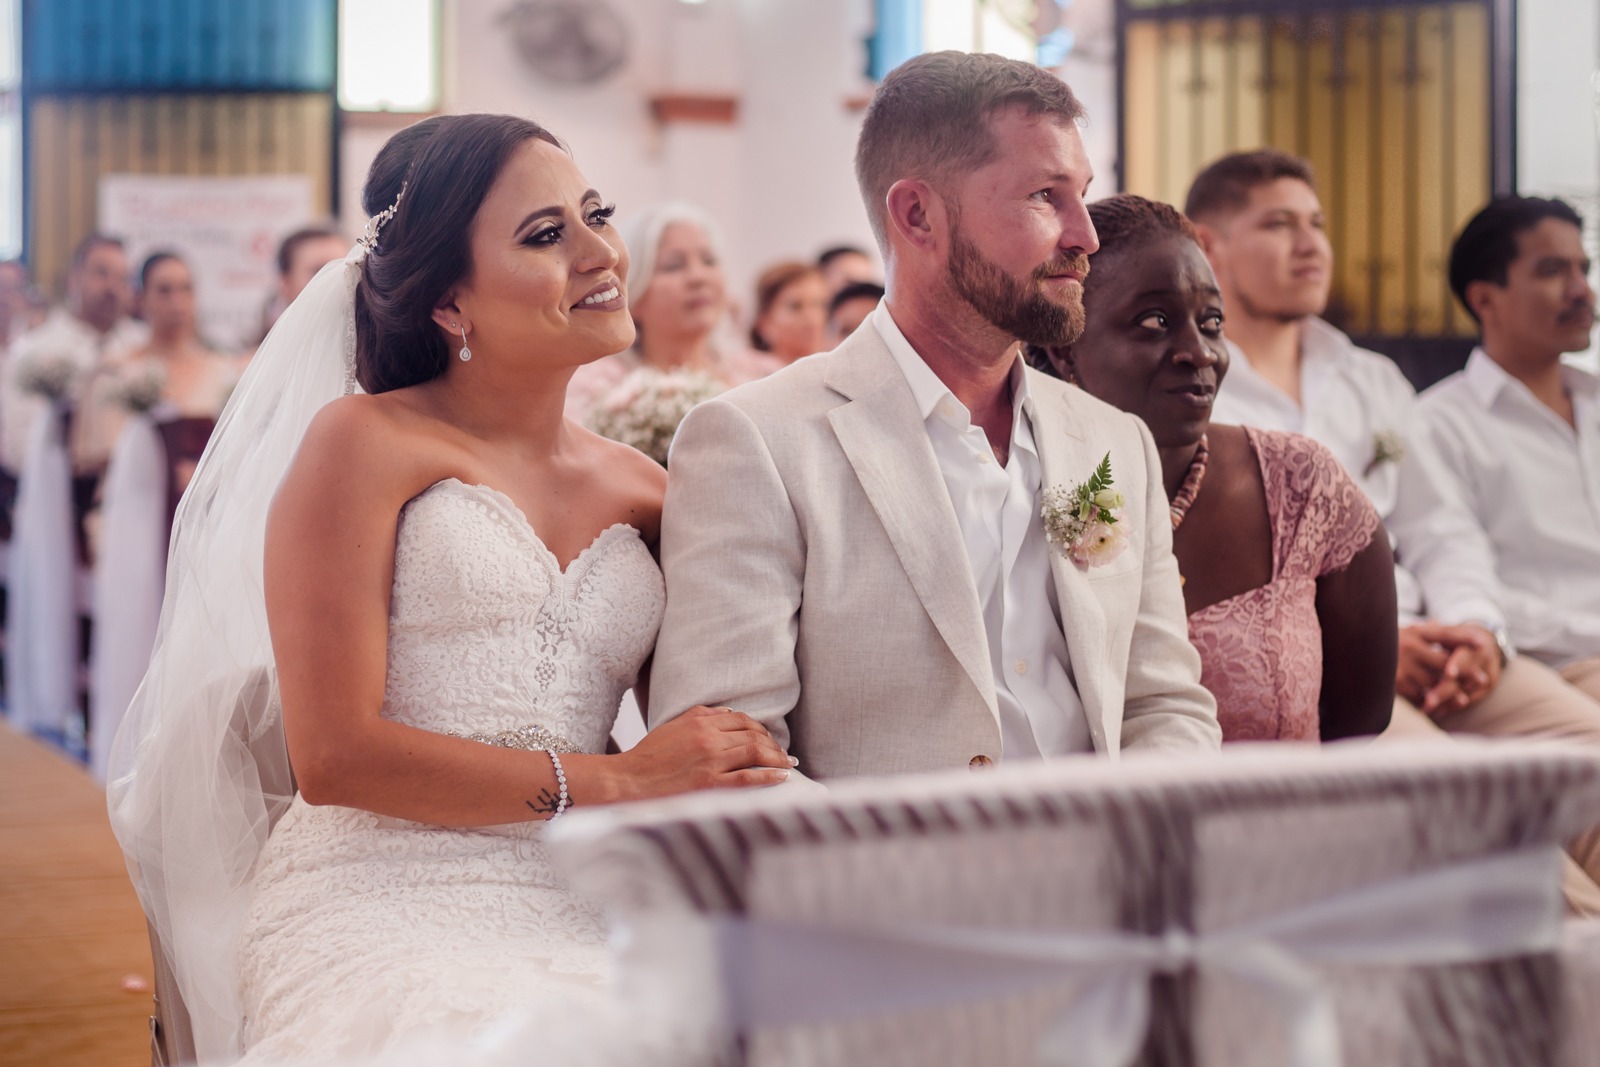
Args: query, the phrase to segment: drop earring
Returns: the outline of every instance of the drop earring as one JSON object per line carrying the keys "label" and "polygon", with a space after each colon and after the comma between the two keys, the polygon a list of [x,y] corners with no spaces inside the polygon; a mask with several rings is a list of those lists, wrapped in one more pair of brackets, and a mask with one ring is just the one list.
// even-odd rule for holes
{"label": "drop earring", "polygon": [[462,346],[459,352],[459,359],[463,362],[471,361],[472,353],[467,343],[465,327],[459,323],[457,327],[460,332],[462,342]]}

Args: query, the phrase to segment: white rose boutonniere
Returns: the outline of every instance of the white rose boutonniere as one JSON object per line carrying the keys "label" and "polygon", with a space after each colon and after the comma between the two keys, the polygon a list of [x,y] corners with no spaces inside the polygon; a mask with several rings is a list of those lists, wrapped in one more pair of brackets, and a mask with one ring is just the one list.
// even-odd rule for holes
{"label": "white rose boutonniere", "polygon": [[1045,490],[1041,512],[1048,541],[1066,558],[1082,569],[1103,565],[1116,559],[1127,546],[1127,534],[1120,522],[1125,497],[1114,488],[1109,452],[1087,481],[1069,490],[1058,486]]}
{"label": "white rose boutonniere", "polygon": [[1372,442],[1373,454],[1362,475],[1367,477],[1383,465],[1392,463],[1397,464],[1404,458],[1406,451],[1404,439],[1393,430],[1381,430],[1374,433]]}

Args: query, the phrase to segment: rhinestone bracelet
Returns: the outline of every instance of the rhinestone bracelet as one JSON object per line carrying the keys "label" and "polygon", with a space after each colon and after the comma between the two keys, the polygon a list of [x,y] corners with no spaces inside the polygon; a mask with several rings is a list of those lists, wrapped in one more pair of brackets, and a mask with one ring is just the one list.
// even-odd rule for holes
{"label": "rhinestone bracelet", "polygon": [[552,822],[567,810],[570,800],[567,779],[559,756],[554,750],[547,750],[547,754],[551,760],[557,781],[559,794],[556,811],[549,817]]}

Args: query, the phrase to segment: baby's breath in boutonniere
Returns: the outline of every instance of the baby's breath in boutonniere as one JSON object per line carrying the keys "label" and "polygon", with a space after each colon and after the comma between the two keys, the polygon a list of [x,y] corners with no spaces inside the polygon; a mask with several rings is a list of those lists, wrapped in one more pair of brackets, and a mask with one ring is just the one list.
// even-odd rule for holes
{"label": "baby's breath in boutonniere", "polygon": [[1385,464],[1398,463],[1403,459],[1406,450],[1403,438],[1396,432],[1389,430],[1380,430],[1373,435],[1373,454],[1362,475],[1368,476]]}
{"label": "baby's breath in boutonniere", "polygon": [[1087,481],[1069,490],[1056,486],[1044,491],[1041,513],[1048,541],[1063,555],[1081,568],[1103,565],[1115,559],[1126,547],[1127,535],[1120,521],[1124,498],[1114,487],[1109,452]]}

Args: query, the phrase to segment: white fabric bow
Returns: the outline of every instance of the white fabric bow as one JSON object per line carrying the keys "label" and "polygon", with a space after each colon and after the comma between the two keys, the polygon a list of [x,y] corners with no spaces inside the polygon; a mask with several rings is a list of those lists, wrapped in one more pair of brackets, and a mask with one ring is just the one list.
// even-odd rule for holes
{"label": "white fabric bow", "polygon": [[965,1001],[990,999],[1050,985],[1088,980],[1042,1039],[1041,1060],[1061,1067],[1127,1067],[1139,1053],[1149,1022],[1149,979],[1193,967],[1223,972],[1249,982],[1285,1024],[1290,1054],[1285,1067],[1340,1067],[1339,1037],[1332,1003],[1315,970],[1318,965],[1407,966],[1462,964],[1555,950],[1560,936],[1560,852],[1541,845],[1357,889],[1225,929],[1198,934],[1174,930],[1161,934],[989,929],[897,923],[858,927],[744,918],[712,920],[730,1025],[740,1029],[862,1018]]}

